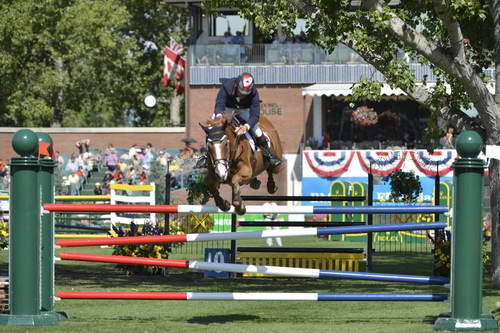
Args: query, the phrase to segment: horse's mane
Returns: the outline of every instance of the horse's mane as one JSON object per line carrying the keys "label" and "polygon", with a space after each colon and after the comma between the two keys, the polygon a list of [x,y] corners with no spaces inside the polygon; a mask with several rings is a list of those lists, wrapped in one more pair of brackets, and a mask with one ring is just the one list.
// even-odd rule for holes
{"label": "horse's mane", "polygon": [[216,127],[223,126],[227,121],[228,123],[228,129],[230,129],[232,124],[232,123],[231,119],[228,119],[228,117],[224,116],[220,117],[218,117],[212,118],[212,117],[203,122],[202,126],[208,128],[212,127]]}

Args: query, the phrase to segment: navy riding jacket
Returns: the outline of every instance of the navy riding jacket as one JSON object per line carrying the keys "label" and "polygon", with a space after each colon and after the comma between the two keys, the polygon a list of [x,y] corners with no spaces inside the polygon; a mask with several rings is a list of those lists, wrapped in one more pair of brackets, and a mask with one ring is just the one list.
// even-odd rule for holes
{"label": "navy riding jacket", "polygon": [[241,109],[249,109],[250,115],[249,119],[247,122],[251,129],[258,123],[260,116],[260,99],[256,87],[253,85],[250,95],[238,100],[237,91],[238,77],[235,78],[225,79],[221,79],[221,86],[216,99],[215,110],[214,112],[216,115],[224,112],[226,108]]}

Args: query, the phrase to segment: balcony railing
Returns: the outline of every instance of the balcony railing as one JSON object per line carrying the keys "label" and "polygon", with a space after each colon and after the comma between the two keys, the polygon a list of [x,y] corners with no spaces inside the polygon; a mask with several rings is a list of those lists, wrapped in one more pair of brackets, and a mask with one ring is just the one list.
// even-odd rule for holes
{"label": "balcony railing", "polygon": [[192,66],[250,65],[298,65],[302,64],[306,65],[317,64],[365,64],[364,60],[355,52],[342,44],[338,45],[333,53],[329,54],[319,47],[306,43],[292,43],[288,44],[247,44],[243,45],[233,44],[199,44],[191,46],[190,51]]}

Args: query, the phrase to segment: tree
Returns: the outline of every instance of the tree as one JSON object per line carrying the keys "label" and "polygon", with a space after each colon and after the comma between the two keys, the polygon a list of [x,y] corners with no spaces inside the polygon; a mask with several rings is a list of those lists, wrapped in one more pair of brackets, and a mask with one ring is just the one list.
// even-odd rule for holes
{"label": "tree", "polygon": [[[298,18],[307,19],[307,39],[328,51],[333,51],[339,42],[350,47],[382,73],[390,86],[400,88],[412,98],[432,111],[431,121],[425,134],[432,150],[440,133],[437,124],[438,116],[459,130],[472,129],[480,132],[487,144],[500,145],[500,7],[500,0],[434,0],[400,1],[394,6],[388,6],[389,1],[375,0],[360,0],[360,6],[353,6],[354,0],[284,0],[255,2],[251,0],[207,0],[208,7],[219,8],[226,7],[239,8],[242,15],[254,21],[261,31],[272,34],[280,27],[289,34]],[[493,160],[490,164],[491,208],[493,219],[493,261],[492,278],[495,287],[500,287],[500,222],[498,218],[500,211],[500,176],[499,161]],[[437,77],[436,86],[418,84],[408,64],[395,56],[399,50],[403,50],[414,60],[429,66]],[[353,88],[355,97],[361,99],[379,99],[381,83],[363,79]],[[494,66],[496,70],[495,78],[496,90],[494,95],[490,94],[487,85],[491,79],[485,75],[485,70]],[[460,110],[469,109],[472,104],[477,111],[479,116],[472,118]]]}
{"label": "tree", "polygon": [[161,96],[160,100],[166,101],[173,93],[173,88],[160,90],[163,59],[161,49],[169,42],[170,26],[184,21],[185,17],[176,8],[167,8],[165,1],[99,0],[10,0],[0,2],[0,122],[5,126],[30,126],[34,127],[65,126],[127,126],[127,114],[134,114],[134,124],[142,126],[166,126],[168,119],[168,105],[151,109],[144,107],[143,100],[146,93],[151,92]]}

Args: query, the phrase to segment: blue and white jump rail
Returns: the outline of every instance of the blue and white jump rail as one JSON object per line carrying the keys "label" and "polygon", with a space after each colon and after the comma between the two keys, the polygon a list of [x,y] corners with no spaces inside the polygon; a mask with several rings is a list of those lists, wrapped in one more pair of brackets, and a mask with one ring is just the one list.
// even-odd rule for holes
{"label": "blue and white jump rail", "polygon": [[353,234],[358,233],[381,232],[423,230],[442,229],[447,227],[447,222],[424,222],[422,223],[388,224],[357,226],[339,227],[311,228],[298,229],[266,230],[236,232],[187,234],[173,235],[149,236],[119,237],[102,239],[65,239],[57,241],[56,245],[63,247],[75,247],[88,246],[111,245],[169,243],[178,242],[182,243],[189,242],[219,240],[236,240],[262,238],[279,237],[316,236],[339,234]]}

